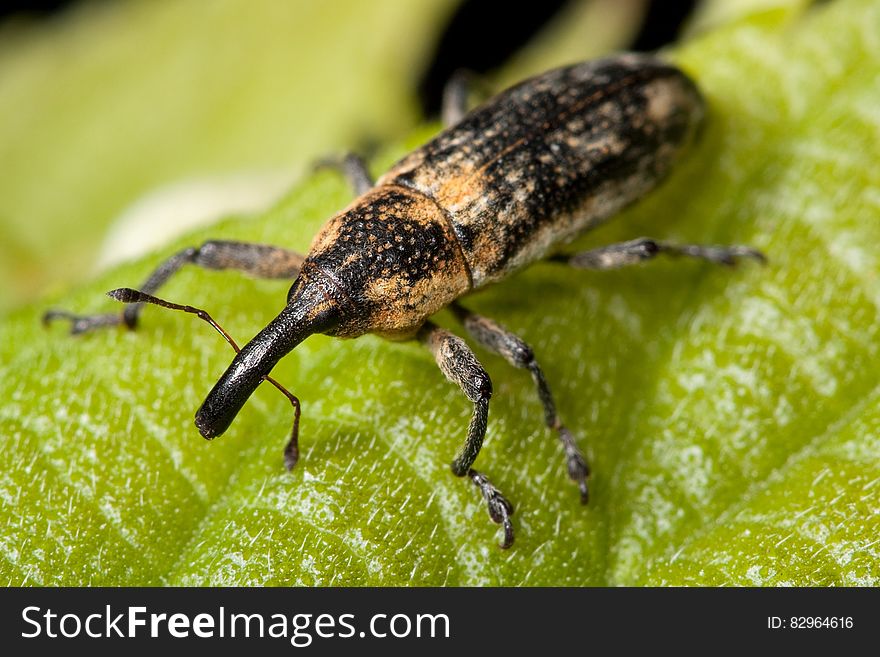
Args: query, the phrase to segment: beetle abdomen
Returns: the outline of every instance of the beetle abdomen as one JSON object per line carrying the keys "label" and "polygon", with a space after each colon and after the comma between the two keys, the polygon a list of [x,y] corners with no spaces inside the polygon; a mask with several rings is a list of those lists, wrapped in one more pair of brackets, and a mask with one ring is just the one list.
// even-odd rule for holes
{"label": "beetle abdomen", "polygon": [[662,180],[695,132],[704,114],[704,103],[694,84],[678,69],[652,56],[628,54],[553,70],[512,87],[467,115],[463,120],[396,164],[378,183],[406,186],[433,199],[444,211],[452,225],[468,265],[474,288],[496,280],[540,258],[639,198]]}

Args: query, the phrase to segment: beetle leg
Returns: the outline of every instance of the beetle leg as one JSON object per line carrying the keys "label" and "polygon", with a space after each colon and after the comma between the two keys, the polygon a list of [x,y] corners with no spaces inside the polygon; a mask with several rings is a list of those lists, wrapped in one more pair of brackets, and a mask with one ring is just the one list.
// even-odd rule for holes
{"label": "beetle leg", "polygon": [[733,267],[742,258],[751,258],[761,263],[766,263],[766,257],[758,250],[748,246],[682,245],[659,241],[644,237],[570,255],[553,255],[550,260],[564,262],[578,269],[605,270],[615,269],[652,259],[661,254],[696,258]]}
{"label": "beetle leg", "polygon": [[317,170],[326,168],[336,170],[342,173],[354,191],[356,195],[360,196],[368,191],[373,187],[375,183],[363,158],[357,154],[349,152],[343,158],[336,158],[332,157],[323,159],[315,163],[314,169]]}
{"label": "beetle leg", "polygon": [[447,82],[443,90],[441,116],[443,126],[447,128],[457,124],[467,112],[469,95],[471,84],[471,74],[464,70],[457,70]]}
{"label": "beetle leg", "polygon": [[[234,269],[259,278],[293,279],[297,276],[304,260],[303,255],[278,247],[260,244],[231,241],[212,240],[199,247],[189,247],[173,255],[158,266],[140,287],[140,291],[152,295],[185,264],[194,264],[204,268],[213,270]],[[78,334],[105,327],[123,324],[133,330],[136,326],[144,303],[134,303],[125,307],[122,313],[114,314],[78,315],[61,310],[49,310],[43,316],[44,325],[56,319],[65,319],[71,321],[71,334]]]}
{"label": "beetle leg", "polygon": [[468,113],[471,99],[475,97],[479,100],[492,94],[492,90],[485,78],[467,69],[459,69],[450,77],[445,86],[443,92],[441,112],[441,118],[444,128],[448,128],[458,123]]}
{"label": "beetle leg", "polygon": [[569,477],[579,486],[582,504],[588,502],[588,479],[590,470],[570,431],[563,425],[557,414],[555,403],[543,372],[536,360],[532,349],[523,340],[495,321],[472,312],[456,303],[451,308],[471,336],[485,348],[501,356],[514,367],[526,369],[530,372],[544,410],[546,427],[556,431],[564,449]]}
{"label": "beetle leg", "polygon": [[452,463],[452,472],[459,477],[468,476],[478,488],[486,501],[491,520],[503,526],[505,536],[501,547],[509,548],[513,541],[513,528],[510,518],[513,512],[513,507],[500,491],[484,475],[471,468],[479,453],[486,433],[489,400],[492,394],[492,386],[490,378],[471,350],[463,340],[448,331],[428,322],[419,331],[418,338],[431,350],[440,369],[447,378],[459,386],[474,406],[465,444]]}

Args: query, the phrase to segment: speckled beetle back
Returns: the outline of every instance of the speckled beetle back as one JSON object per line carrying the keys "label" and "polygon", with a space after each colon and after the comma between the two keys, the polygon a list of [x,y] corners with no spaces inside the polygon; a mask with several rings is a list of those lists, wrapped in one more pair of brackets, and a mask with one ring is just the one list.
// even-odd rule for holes
{"label": "speckled beetle back", "polygon": [[694,84],[679,70],[652,56],[632,54],[556,69],[530,79],[498,95],[421,148],[404,158],[379,180],[377,185],[400,185],[434,199],[454,229],[468,264],[474,288],[496,280],[534,261],[645,194],[665,177],[703,119],[703,101]]}

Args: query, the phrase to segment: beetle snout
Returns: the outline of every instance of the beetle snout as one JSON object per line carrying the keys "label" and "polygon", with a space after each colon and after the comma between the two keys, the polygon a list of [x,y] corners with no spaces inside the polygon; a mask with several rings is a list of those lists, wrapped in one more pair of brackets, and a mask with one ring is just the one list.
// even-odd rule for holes
{"label": "beetle snout", "polygon": [[325,330],[336,321],[336,310],[327,300],[320,285],[296,284],[292,290],[290,302],[273,320],[239,351],[225,372],[216,383],[195,415],[195,425],[204,438],[210,440],[224,433],[248,399],[279,360],[293,349],[308,336]]}
{"label": "beetle snout", "polygon": [[195,415],[195,424],[204,439],[210,440],[224,433],[230,425],[241,408],[262,380],[263,375],[270,369],[274,362],[263,363],[267,357],[264,355],[265,349],[260,349],[263,345],[259,343],[255,345],[248,345],[238,354],[222,377],[215,385]]}
{"label": "beetle snout", "polygon": [[195,424],[202,436],[207,440],[211,440],[221,434],[224,429],[220,429],[214,424],[214,420],[209,413],[205,412],[203,405],[195,415]]}

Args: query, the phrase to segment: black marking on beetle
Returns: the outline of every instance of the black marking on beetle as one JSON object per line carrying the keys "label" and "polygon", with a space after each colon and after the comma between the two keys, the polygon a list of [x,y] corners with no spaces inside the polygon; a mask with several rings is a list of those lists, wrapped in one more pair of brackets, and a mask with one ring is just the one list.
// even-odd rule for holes
{"label": "black marking on beetle", "polygon": [[[441,370],[474,404],[465,442],[451,466],[455,476],[470,478],[484,496],[491,519],[503,526],[505,548],[513,544],[512,505],[489,479],[472,467],[485,437],[492,384],[488,374],[464,341],[427,321],[437,311],[449,305],[477,342],[531,373],[544,409],[546,426],[559,434],[570,475],[587,501],[589,468],[571,433],[560,420],[547,381],[529,345],[499,324],[462,308],[458,298],[547,256],[577,268],[610,269],[650,259],[662,253],[728,264],[745,257],[763,261],[762,253],[747,247],[675,245],[644,238],[568,256],[557,255],[557,248],[639,198],[662,181],[698,131],[705,110],[695,84],[678,69],[652,56],[626,54],[549,71],[500,93],[400,161],[369,190],[370,177],[360,159],[352,156],[336,162],[363,193],[319,230],[306,257],[278,247],[231,242],[211,242],[179,252],[160,265],[138,292],[114,291],[116,299],[131,304],[119,315],[80,316],[57,310],[47,312],[43,320],[68,319],[75,334],[116,324],[134,328],[144,302],[207,316],[205,311],[160,300],[152,294],[186,263],[213,269],[233,268],[258,277],[294,277],[283,311],[240,350],[215,321],[207,319],[238,352],[196,413],[195,424],[207,440],[223,434],[260,382],[267,379],[287,396],[296,410],[292,437],[285,451],[285,463],[291,468],[297,457],[298,400],[268,376],[276,362],[314,332],[349,338],[371,332],[395,339],[416,337],[432,351]],[[444,114],[462,117],[459,107]]]}

